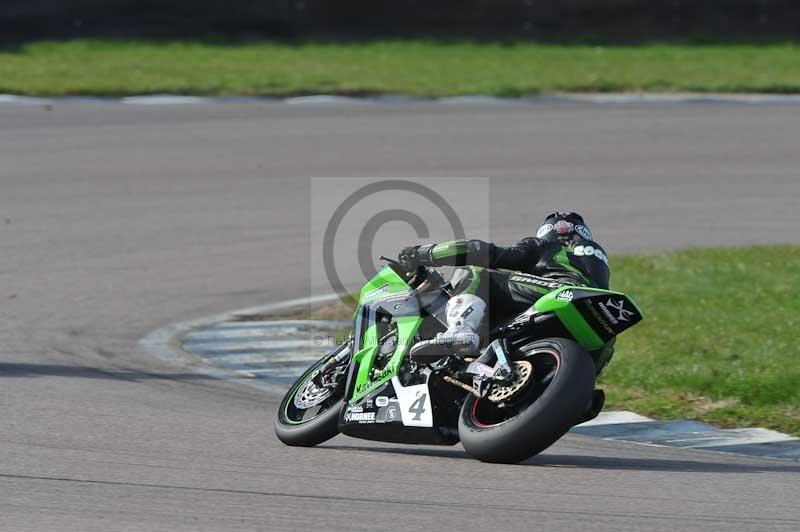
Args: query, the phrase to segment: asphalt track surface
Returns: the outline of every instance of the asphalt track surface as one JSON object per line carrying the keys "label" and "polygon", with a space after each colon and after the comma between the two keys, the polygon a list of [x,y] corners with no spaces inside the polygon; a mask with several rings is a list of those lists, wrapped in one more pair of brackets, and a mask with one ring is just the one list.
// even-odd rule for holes
{"label": "asphalt track surface", "polygon": [[566,206],[584,210],[612,253],[661,250],[692,245],[730,245],[757,242],[796,242],[798,227],[800,108],[792,105],[539,105],[515,106],[405,105],[325,106],[241,105],[162,107],[75,105],[0,106],[0,531],[243,530],[364,530],[389,529],[668,531],[799,530],[800,468],[796,463],[703,452],[664,449],[571,436],[522,466],[486,465],[468,458],[460,448],[400,447],[339,437],[318,449],[293,449],[280,445],[271,432],[276,396],[167,365],[141,352],[137,341],[153,329],[173,322],[322,291],[322,282],[308,280],[308,176],[483,176],[492,177],[492,232],[497,241],[509,241],[536,223],[545,210]]}

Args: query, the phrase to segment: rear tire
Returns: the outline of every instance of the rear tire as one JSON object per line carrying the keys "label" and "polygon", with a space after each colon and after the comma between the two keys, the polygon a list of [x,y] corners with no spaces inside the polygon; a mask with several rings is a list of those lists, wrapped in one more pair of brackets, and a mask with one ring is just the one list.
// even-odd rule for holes
{"label": "rear tire", "polygon": [[[505,410],[496,407],[486,399],[479,399],[470,394],[462,406],[459,418],[459,435],[466,452],[482,461],[497,463],[517,463],[543,451],[563,436],[570,428],[581,420],[591,400],[595,382],[595,368],[590,355],[575,341],[559,338],[530,342],[520,349],[513,358],[531,361],[535,369],[531,383],[520,393],[519,398],[511,400],[518,412],[508,419],[492,418]],[[555,372],[548,384],[537,381],[537,368],[550,367],[545,359],[540,357],[549,357],[554,363]]]}
{"label": "rear tire", "polygon": [[[334,355],[340,351],[345,346],[340,346],[338,349],[326,355],[310,367],[292,386],[282,400],[275,418],[274,428],[276,435],[280,441],[289,446],[311,447],[324,442],[339,434],[338,425],[338,419],[341,408],[344,403],[343,397],[331,396],[323,402],[319,412],[311,419],[298,421],[290,419],[287,413],[294,408],[295,397],[308,380],[313,378],[316,371]],[[338,389],[343,391],[343,385]]]}

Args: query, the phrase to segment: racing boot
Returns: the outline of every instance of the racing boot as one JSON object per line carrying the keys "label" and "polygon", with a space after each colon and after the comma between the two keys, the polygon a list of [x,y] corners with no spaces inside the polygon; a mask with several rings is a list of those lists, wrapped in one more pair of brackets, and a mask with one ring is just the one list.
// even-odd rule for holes
{"label": "racing boot", "polygon": [[471,294],[453,296],[448,302],[446,309],[447,328],[445,332],[437,334],[435,338],[419,342],[412,347],[410,353],[411,357],[419,357],[432,356],[441,357],[446,355],[469,356],[475,354],[480,346],[480,337],[477,331],[484,316],[486,305],[482,299]]}

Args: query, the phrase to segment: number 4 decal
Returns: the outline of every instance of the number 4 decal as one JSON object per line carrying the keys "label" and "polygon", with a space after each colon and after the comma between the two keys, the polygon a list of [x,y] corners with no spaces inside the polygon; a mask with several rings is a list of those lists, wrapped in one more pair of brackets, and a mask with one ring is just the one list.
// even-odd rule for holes
{"label": "number 4 decal", "polygon": [[417,421],[421,420],[421,416],[426,412],[425,407],[427,395],[426,393],[417,392],[417,398],[411,405],[408,410],[408,412],[414,414],[413,421]]}
{"label": "number 4 decal", "polygon": [[429,391],[427,383],[404,387],[396,376],[392,378],[392,383],[398,399],[402,421],[405,426],[429,427],[433,427],[433,416]]}

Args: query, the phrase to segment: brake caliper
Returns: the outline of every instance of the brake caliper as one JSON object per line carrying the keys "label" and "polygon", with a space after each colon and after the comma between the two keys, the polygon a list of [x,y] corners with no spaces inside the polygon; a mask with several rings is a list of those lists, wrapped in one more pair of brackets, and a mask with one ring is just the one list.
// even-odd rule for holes
{"label": "brake caliper", "polygon": [[533,368],[531,363],[524,360],[514,362],[513,380],[510,385],[502,386],[495,385],[487,397],[491,401],[497,403],[507,401],[513,397],[527,385],[533,373]]}
{"label": "brake caliper", "polygon": [[[468,366],[466,372],[473,375],[472,393],[480,398],[488,397],[492,402],[498,402],[506,400],[512,397],[526,385],[532,374],[532,365],[526,361],[517,361],[511,364],[500,339],[496,339],[488,347],[481,357]],[[494,366],[490,366],[485,362],[496,361]]]}

